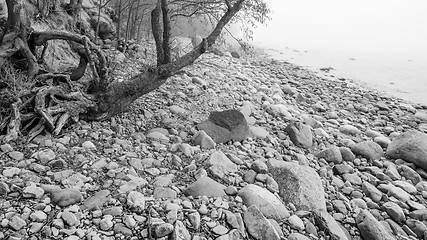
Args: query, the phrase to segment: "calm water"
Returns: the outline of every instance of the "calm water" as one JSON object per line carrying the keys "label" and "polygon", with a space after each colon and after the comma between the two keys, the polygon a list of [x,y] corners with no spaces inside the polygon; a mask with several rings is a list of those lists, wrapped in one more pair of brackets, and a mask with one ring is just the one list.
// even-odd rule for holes
{"label": "calm water", "polygon": [[427,104],[427,15],[425,11],[427,7],[427,1],[417,0],[365,0],[353,1],[331,0],[267,0],[273,12],[272,19],[267,26],[261,26],[254,31],[254,44],[268,50],[275,58],[286,60],[293,63],[315,69],[326,67],[334,68],[331,74],[355,80],[363,85],[412,102]]}
{"label": "calm water", "polygon": [[267,48],[266,52],[276,59],[280,59],[316,70],[327,67],[334,68],[329,73],[335,76],[348,78],[357,81],[361,86],[382,92],[386,95],[390,95],[416,103],[427,104],[427,60],[417,59],[410,59],[406,60],[368,56],[358,56],[354,55],[342,56],[338,53],[334,55],[330,52],[298,50],[296,49],[284,48],[280,50]]}

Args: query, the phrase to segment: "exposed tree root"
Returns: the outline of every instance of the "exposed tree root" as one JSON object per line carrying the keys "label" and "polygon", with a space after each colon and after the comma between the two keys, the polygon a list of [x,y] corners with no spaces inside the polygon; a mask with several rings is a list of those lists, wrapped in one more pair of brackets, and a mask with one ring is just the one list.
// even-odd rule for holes
{"label": "exposed tree root", "polygon": [[8,134],[4,137],[4,141],[7,142],[17,139],[20,134],[21,120],[21,115],[19,109],[21,103],[22,105],[22,100],[18,98],[16,102],[12,104],[11,109],[10,119],[8,124],[7,129]]}
{"label": "exposed tree root", "polygon": [[[27,91],[18,96],[16,102],[12,104],[11,108],[12,112],[7,120],[7,133],[3,140],[7,142],[16,140],[21,135],[21,131],[27,131],[27,140],[30,141],[45,130],[55,135],[59,135],[63,128],[70,120],[75,122],[79,120],[80,114],[87,112],[89,108],[94,107],[95,103],[90,95],[86,95],[79,91],[71,91],[60,86],[43,86],[30,91]],[[22,99],[26,98],[25,103]]]}

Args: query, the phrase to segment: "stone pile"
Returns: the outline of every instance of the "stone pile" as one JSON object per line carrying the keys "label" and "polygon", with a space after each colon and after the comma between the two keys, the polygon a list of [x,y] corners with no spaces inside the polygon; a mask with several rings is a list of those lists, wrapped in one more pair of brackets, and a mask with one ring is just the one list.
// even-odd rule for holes
{"label": "stone pile", "polygon": [[296,239],[425,239],[427,235],[427,172],[427,158],[425,106],[405,103],[359,87],[349,80],[335,78],[328,73],[312,72],[288,63],[261,57],[253,58],[234,58],[207,53],[201,60],[174,77],[157,91],[137,101],[129,112],[104,122],[78,122],[58,137],[40,136],[30,142],[6,143],[0,146],[0,239],[195,239]]}

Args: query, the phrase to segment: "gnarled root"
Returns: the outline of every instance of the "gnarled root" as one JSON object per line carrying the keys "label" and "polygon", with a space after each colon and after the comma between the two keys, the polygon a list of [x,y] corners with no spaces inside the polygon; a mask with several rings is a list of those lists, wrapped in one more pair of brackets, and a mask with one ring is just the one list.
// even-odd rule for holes
{"label": "gnarled root", "polygon": [[[23,130],[27,132],[27,141],[30,141],[45,130],[57,136],[69,121],[78,121],[79,115],[88,111],[88,108],[95,107],[95,102],[91,95],[85,94],[78,90],[72,91],[61,86],[43,86],[30,91],[23,92],[12,105],[12,111],[8,120],[7,129],[7,133],[3,140],[5,142],[17,140]],[[27,99],[23,104],[23,98]]]}

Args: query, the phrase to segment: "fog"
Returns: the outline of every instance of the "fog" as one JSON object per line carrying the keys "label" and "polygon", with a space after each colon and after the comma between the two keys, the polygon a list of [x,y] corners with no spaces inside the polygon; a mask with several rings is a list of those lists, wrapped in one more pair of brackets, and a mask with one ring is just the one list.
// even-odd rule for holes
{"label": "fog", "polygon": [[275,49],[272,54],[276,57],[317,70],[322,67],[334,67],[333,74],[358,81],[366,86],[410,101],[427,104],[427,1],[421,0],[267,0],[272,11],[272,20],[268,22],[266,26],[261,26],[255,29],[253,44],[265,48]]}
{"label": "fog", "polygon": [[254,33],[254,41],[273,48],[285,47],[296,48],[302,50],[315,50],[339,52],[340,54],[355,55],[367,54],[405,58],[409,59],[427,57],[427,1],[423,0],[267,0],[273,12],[272,19],[267,26],[258,27]]}

